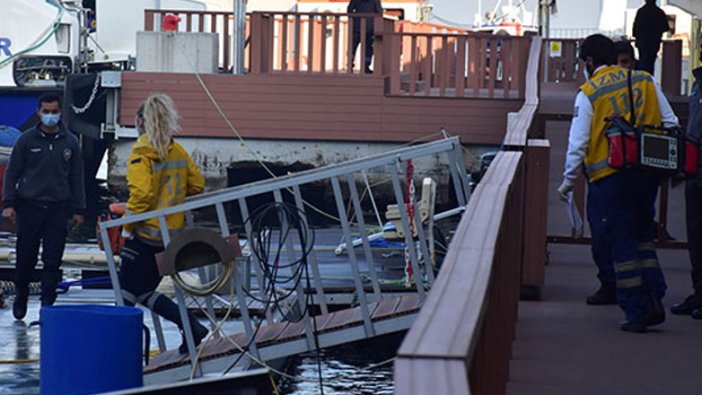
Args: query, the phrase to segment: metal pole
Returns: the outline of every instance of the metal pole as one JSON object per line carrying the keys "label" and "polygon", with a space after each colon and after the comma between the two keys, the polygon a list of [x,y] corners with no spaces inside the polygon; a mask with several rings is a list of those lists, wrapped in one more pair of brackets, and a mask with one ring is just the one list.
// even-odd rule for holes
{"label": "metal pole", "polygon": [[233,0],[233,21],[234,25],[233,29],[232,46],[232,52],[233,56],[232,69],[233,74],[238,75],[244,74],[245,43],[246,10],[246,4],[247,0]]}

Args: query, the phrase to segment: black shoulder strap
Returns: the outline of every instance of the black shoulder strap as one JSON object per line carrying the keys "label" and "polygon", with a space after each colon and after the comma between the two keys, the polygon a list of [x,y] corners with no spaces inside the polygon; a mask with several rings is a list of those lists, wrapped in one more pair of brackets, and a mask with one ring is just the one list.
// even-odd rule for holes
{"label": "black shoulder strap", "polygon": [[635,123],[636,119],[635,112],[633,91],[632,84],[632,71],[633,70],[629,69],[627,78],[628,90],[630,109],[630,119],[629,121],[632,127],[635,127]]}

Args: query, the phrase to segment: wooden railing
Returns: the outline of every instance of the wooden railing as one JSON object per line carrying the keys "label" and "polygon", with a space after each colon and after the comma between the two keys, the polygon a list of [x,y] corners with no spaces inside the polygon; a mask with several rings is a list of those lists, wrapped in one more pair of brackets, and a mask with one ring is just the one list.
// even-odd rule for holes
{"label": "wooden railing", "polygon": [[543,47],[543,57],[542,76],[541,81],[548,83],[563,83],[572,82],[580,84],[584,83],[584,76],[582,70],[583,65],[578,61],[578,51],[582,39],[545,39]]}
{"label": "wooden railing", "polygon": [[[144,31],[160,31],[163,18],[167,15],[174,15],[180,17],[181,21],[178,25],[178,31],[183,32],[199,32],[216,33],[219,37],[219,52],[220,64],[224,72],[228,72],[233,62],[231,51],[231,35],[234,30],[233,23],[233,14],[230,12],[183,10],[179,10],[163,9],[159,10],[153,9],[146,9],[144,16]],[[250,18],[247,14],[246,33],[246,37],[250,37]],[[245,69],[249,69],[249,59],[248,54],[245,58]]]}
{"label": "wooden railing", "polygon": [[[544,264],[546,239],[544,218],[539,224],[529,214],[534,207],[542,207],[534,214],[543,215],[548,177],[548,167],[537,164],[549,155],[546,141],[533,142],[525,139],[535,114],[528,108],[517,115],[526,119],[517,122],[508,131],[507,136],[514,144],[498,154],[473,194],[456,231],[436,281],[417,319],[401,345],[395,364],[395,394],[465,394],[504,395],[509,375],[509,364],[515,331],[522,274],[531,266]],[[526,94],[528,98],[526,106],[538,105],[537,87],[541,40],[537,36],[530,47]],[[541,246],[540,251],[528,248],[527,241]],[[545,156],[532,154],[546,147]]]}
{"label": "wooden railing", "polygon": [[[321,73],[363,73],[366,54],[367,32],[374,27],[375,35],[386,29],[394,29],[394,21],[374,14],[304,13],[268,12],[253,12],[252,17],[252,44],[251,49],[252,73],[290,72]],[[354,19],[356,19],[359,41],[357,48],[353,48]]]}
{"label": "wooden railing", "polygon": [[467,34],[412,33],[384,32],[381,42],[389,51],[383,50],[385,71],[390,80],[390,94],[435,96],[497,98],[524,98],[524,78],[529,39],[524,37],[500,36],[473,33]]}

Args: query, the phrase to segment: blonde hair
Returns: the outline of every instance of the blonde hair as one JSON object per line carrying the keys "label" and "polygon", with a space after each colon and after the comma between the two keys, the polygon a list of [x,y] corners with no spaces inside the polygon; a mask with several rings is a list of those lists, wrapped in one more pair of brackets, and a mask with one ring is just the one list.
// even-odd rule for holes
{"label": "blonde hair", "polygon": [[168,154],[168,148],[171,142],[173,134],[179,130],[177,110],[173,101],[168,95],[157,93],[149,96],[139,107],[137,111],[137,116],[143,120],[143,128],[151,144],[155,149],[162,161],[166,159]]}

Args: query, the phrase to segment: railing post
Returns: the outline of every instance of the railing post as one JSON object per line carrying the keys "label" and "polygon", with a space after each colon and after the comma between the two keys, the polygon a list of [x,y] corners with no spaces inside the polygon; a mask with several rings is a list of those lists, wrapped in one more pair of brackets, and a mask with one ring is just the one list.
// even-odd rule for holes
{"label": "railing post", "polygon": [[154,11],[152,10],[145,10],[144,13],[144,30],[147,31],[154,31]]}
{"label": "railing post", "polygon": [[251,56],[250,60],[251,68],[251,73],[255,74],[259,74],[263,72],[263,64],[262,66],[263,58],[263,34],[262,30],[263,16],[260,12],[254,12],[251,16]]}
{"label": "railing post", "polygon": [[251,18],[251,42],[252,50],[250,62],[251,62],[251,73],[256,74],[267,73],[271,71],[272,63],[272,52],[273,44],[271,16],[268,14],[257,12],[253,12]]}
{"label": "railing post", "polygon": [[661,79],[662,91],[670,95],[679,96],[681,92],[682,66],[682,40],[674,40],[672,41],[664,41],[663,44]]}

